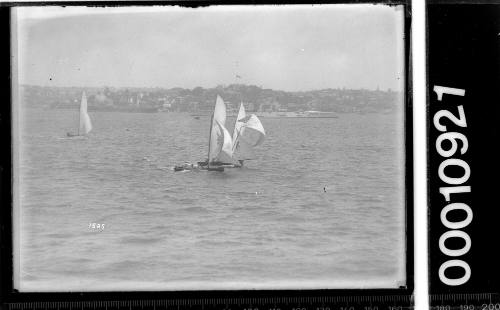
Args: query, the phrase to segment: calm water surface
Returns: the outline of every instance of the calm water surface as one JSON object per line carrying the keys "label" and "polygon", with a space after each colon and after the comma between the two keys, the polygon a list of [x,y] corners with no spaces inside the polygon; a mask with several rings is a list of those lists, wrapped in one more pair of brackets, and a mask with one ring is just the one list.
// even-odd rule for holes
{"label": "calm water surface", "polygon": [[[195,119],[186,114],[168,113],[147,114],[143,113],[90,112],[94,127],[88,139],[65,139],[66,131],[76,131],[77,110],[43,110],[27,109],[20,112],[17,179],[19,219],[18,287],[23,290],[123,290],[134,289],[157,290],[186,289],[390,287],[404,284],[405,275],[404,212],[404,156],[402,115],[366,114],[342,114],[333,119],[261,119],[268,137],[256,150],[257,159],[247,163],[247,168],[216,172],[173,172],[172,166],[181,162],[205,160],[207,152],[209,118]],[[89,223],[105,224],[104,230],[90,229]],[[228,128],[231,132],[234,119],[228,118]]]}

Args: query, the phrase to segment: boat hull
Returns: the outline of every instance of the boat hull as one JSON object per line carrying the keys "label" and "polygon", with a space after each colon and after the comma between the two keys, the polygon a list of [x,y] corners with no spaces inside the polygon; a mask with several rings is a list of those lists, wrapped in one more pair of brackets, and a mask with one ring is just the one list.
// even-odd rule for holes
{"label": "boat hull", "polygon": [[196,165],[186,164],[182,165],[178,165],[174,166],[173,170],[176,172],[181,171],[215,171],[222,172],[225,170],[223,169],[232,168],[241,168],[242,166],[234,164],[223,164],[211,165],[209,168],[206,162],[200,162]]}

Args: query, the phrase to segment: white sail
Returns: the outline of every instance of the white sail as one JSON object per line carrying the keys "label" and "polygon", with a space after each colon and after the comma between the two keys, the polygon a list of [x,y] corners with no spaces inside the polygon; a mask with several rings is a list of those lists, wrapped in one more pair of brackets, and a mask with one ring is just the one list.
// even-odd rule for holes
{"label": "white sail", "polygon": [[87,112],[87,101],[86,97],[85,92],[83,92],[80,106],[79,129],[78,135],[85,135],[89,133],[91,131],[92,127],[91,121],[89,116]]}
{"label": "white sail", "polygon": [[231,137],[228,131],[220,122],[216,120],[215,123],[215,127],[212,128],[211,139],[210,143],[209,160],[211,162],[218,162],[231,163],[233,162],[232,155],[233,154],[232,141]]}
{"label": "white sail", "polygon": [[216,121],[220,122],[223,126],[225,126],[226,118],[226,106],[222,98],[218,95],[216,101],[214,112],[213,126],[215,126]]}
{"label": "white sail", "polygon": [[220,138],[223,133],[222,132],[219,127],[219,126],[216,125],[216,121],[214,121],[214,116],[212,116],[210,131],[209,150],[208,156],[208,160],[209,162],[213,162],[214,160],[220,152],[220,151],[222,147],[222,143],[220,143]]}
{"label": "white sail", "polygon": [[234,155],[235,159],[242,160],[251,159],[255,158],[253,148],[259,145],[264,141],[265,137],[265,131],[262,124],[258,118],[255,114],[251,114],[251,115],[242,119],[243,124],[240,130],[237,141],[235,142],[234,151]]}
{"label": "white sail", "polygon": [[247,121],[245,122],[243,131],[240,135],[240,140],[244,142],[253,147],[260,145],[264,141],[266,133],[262,124],[259,119],[255,114],[251,114]]}
{"label": "white sail", "polygon": [[211,123],[210,132],[209,151],[208,158],[209,162],[218,161],[228,162],[228,159],[232,161],[232,141],[231,137],[229,133],[225,127],[226,115],[226,107],[224,102],[220,96],[217,96],[214,112]]}
{"label": "white sail", "polygon": [[232,163],[233,161],[232,154],[233,156],[232,140],[230,134],[226,128],[218,121],[216,121],[217,124],[221,133],[222,133],[221,146],[219,153],[215,158],[215,161],[219,161],[225,163]]}

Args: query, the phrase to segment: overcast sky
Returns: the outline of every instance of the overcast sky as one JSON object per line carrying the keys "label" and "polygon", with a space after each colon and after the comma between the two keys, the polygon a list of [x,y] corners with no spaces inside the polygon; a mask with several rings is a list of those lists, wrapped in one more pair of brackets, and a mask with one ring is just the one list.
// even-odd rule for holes
{"label": "overcast sky", "polygon": [[19,82],[23,84],[66,86],[167,87],[212,87],[222,84],[242,83],[289,91],[344,87],[349,88],[385,89],[402,90],[404,73],[403,12],[401,8],[379,5],[317,5],[311,6],[210,7],[193,9],[169,7],[123,8],[74,8],[42,7],[17,9]]}

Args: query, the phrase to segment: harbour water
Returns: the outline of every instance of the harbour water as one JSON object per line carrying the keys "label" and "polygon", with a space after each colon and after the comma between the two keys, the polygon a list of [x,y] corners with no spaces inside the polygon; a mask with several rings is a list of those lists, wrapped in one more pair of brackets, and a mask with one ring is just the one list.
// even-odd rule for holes
{"label": "harbour water", "polygon": [[[182,113],[151,113],[90,112],[94,129],[86,139],[67,139],[66,132],[76,130],[78,115],[77,110],[53,110],[28,109],[19,111],[19,128],[13,132],[18,141],[15,174],[17,228],[16,287],[24,291],[174,290],[207,289],[248,289],[397,287],[405,284],[405,231],[403,114],[339,114],[339,118],[311,119],[261,119],[267,134],[265,142],[255,150],[257,157],[242,169],[230,169],[223,172],[174,172],[171,167],[185,161],[202,161],[207,155],[209,117],[196,118]],[[92,223],[104,225],[104,229],[92,229]],[[228,128],[231,132],[233,119],[228,119]]]}

